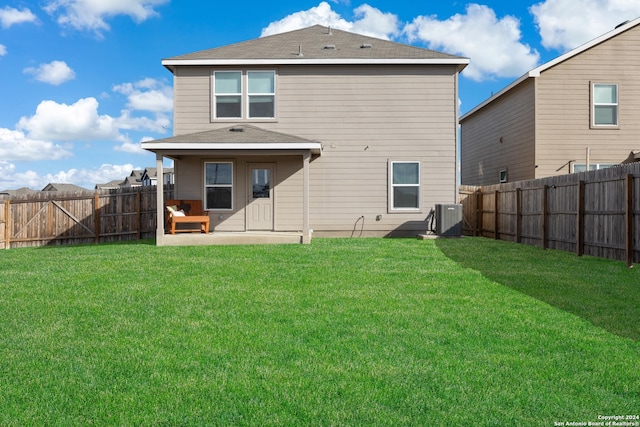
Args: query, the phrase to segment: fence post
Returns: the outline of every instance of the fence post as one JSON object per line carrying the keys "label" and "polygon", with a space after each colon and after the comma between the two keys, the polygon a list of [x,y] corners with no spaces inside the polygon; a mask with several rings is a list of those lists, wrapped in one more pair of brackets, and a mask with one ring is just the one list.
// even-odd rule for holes
{"label": "fence post", "polygon": [[499,205],[498,207],[499,192],[497,189],[494,194],[494,239],[498,240],[499,238],[499,224],[498,213]]}
{"label": "fence post", "polygon": [[482,189],[477,190],[476,205],[476,229],[479,236],[483,237],[484,226],[483,225],[483,194]]}
{"label": "fence post", "polygon": [[141,240],[141,231],[142,223],[141,219],[142,215],[141,208],[142,204],[141,203],[142,189],[140,189],[137,193],[136,203],[137,215],[137,240]]}
{"label": "fence post", "polygon": [[521,207],[522,199],[521,188],[517,188],[516,191],[516,242],[521,244],[521,238],[522,218],[522,211]]}
{"label": "fence post", "polygon": [[542,207],[542,248],[547,249],[547,222],[548,200],[548,190],[549,186],[544,184],[543,188]]}
{"label": "fence post", "polygon": [[626,259],[627,267],[632,268],[634,260],[634,186],[634,178],[632,174],[627,174],[625,179],[626,195],[626,210],[625,214],[626,224],[626,238],[625,236],[626,243],[625,247],[626,253]]}
{"label": "fence post", "polygon": [[576,252],[577,256],[582,256],[584,253],[584,222],[585,200],[585,181],[581,179],[578,183],[577,215],[576,226]]}
{"label": "fence post", "polygon": [[7,199],[5,202],[5,240],[5,249],[10,249],[11,228],[10,213],[11,212],[10,205],[10,200]]}
{"label": "fence post", "polygon": [[99,206],[100,198],[98,192],[96,192],[94,196],[94,213],[95,221],[94,219],[95,233],[95,243],[99,245],[100,233],[100,211]]}

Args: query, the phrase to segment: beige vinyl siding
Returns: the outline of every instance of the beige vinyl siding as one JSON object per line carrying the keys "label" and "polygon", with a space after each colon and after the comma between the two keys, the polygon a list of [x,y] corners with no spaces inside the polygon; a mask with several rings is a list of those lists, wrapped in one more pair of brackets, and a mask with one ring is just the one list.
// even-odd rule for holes
{"label": "beige vinyl siding", "polygon": [[[365,216],[367,231],[384,233],[399,229],[425,230],[425,218],[436,203],[452,203],[456,201],[455,148],[457,98],[456,66],[279,66],[276,86],[276,121],[246,121],[268,130],[293,134],[324,143],[322,156],[312,160],[310,169],[311,187],[311,227],[318,233],[349,233],[360,217]],[[210,87],[212,68],[196,67],[187,71],[177,67],[175,83],[175,134],[184,134],[229,126],[229,121],[220,122],[212,121],[210,111]],[[389,213],[388,208],[388,160],[409,160],[421,162],[421,188],[422,210],[418,213]],[[276,226],[283,229],[301,226],[302,162],[296,168],[290,164],[276,166],[276,176],[280,176],[283,167],[289,178],[280,182],[276,192]],[[176,181],[184,178],[176,171]],[[376,215],[382,215],[382,220],[375,221]]]}
{"label": "beige vinyl siding", "polygon": [[210,211],[212,229],[219,231],[245,231],[245,204],[247,197],[247,179],[248,163],[270,163],[275,166],[274,215],[274,231],[298,231],[302,229],[302,201],[301,197],[303,181],[301,168],[302,164],[302,156],[250,156],[198,157],[184,157],[180,162],[176,162],[176,172],[180,178],[176,183],[176,193],[180,199],[197,199],[204,200],[204,162],[227,161],[233,162],[233,211]]}
{"label": "beige vinyl siding", "polygon": [[[543,72],[538,79],[538,145],[536,162],[540,165],[536,172],[536,178],[570,172],[568,162],[572,160],[584,164],[586,160],[586,148],[591,148],[590,163],[619,163],[626,159],[631,150],[640,149],[640,80],[638,74],[640,67],[640,27],[635,27],[558,65]],[[590,86],[592,82],[601,83],[617,83],[619,92],[619,127],[615,129],[598,129],[590,127],[591,113]]]}
{"label": "beige vinyl siding", "polygon": [[535,83],[533,79],[529,79],[494,101],[487,107],[466,118],[461,124],[461,183],[467,185],[489,185],[499,183],[499,174],[501,170],[507,170],[508,182],[534,178],[535,170],[534,156],[535,148]]}
{"label": "beige vinyl siding", "polygon": [[206,124],[210,123],[211,115],[211,69],[208,67],[176,67],[174,74],[174,135],[181,135],[209,129]]}

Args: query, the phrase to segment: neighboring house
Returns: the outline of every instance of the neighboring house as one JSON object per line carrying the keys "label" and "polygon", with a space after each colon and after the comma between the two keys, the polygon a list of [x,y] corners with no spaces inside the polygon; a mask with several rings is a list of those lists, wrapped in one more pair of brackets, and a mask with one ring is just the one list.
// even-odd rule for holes
{"label": "neighboring house", "polygon": [[127,177],[124,180],[120,186],[123,187],[138,187],[142,186],[142,179],[143,171],[141,170],[132,170],[131,174]]}
{"label": "neighboring house", "polygon": [[590,170],[619,164],[634,157],[632,151],[640,149],[640,49],[640,18],[621,25],[608,33],[532,70],[461,117],[461,184],[484,185],[540,178],[555,175],[584,171],[588,162]]}
{"label": "neighboring house", "polygon": [[[158,175],[165,157],[174,159],[175,199],[200,199],[208,212],[213,231],[300,231],[306,244],[313,235],[415,235],[427,231],[427,217],[435,204],[457,202],[457,163],[458,75],[469,59],[320,26],[311,27],[167,59],[161,61],[174,75],[174,137],[142,143],[142,147],[155,153]],[[164,221],[158,221],[157,243],[163,244]],[[162,197],[158,197],[159,218],[163,216]],[[162,196],[163,186],[158,185],[158,194]]]}
{"label": "neighboring house", "polygon": [[91,191],[87,189],[73,184],[59,183],[49,183],[40,191],[52,191],[56,192],[77,193],[85,193]]}
{"label": "neighboring house", "polygon": [[26,187],[21,187],[21,188],[13,190],[4,190],[0,191],[0,197],[4,197],[3,196],[7,197],[24,196],[37,194],[40,192]]}
{"label": "neighboring house", "polygon": [[[157,183],[157,168],[153,168],[147,167],[144,171],[141,178],[143,186],[155,186]],[[174,177],[173,168],[163,168],[163,183],[166,185],[170,184],[174,184]]]}
{"label": "neighboring house", "polygon": [[96,190],[112,190],[122,188],[124,181],[122,180],[113,180],[109,182],[104,184],[96,184],[95,187]]}

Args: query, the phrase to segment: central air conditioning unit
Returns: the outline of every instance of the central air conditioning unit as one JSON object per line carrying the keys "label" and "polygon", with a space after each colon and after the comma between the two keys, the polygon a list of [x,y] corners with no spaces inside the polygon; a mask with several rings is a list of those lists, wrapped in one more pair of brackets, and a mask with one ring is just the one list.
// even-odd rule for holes
{"label": "central air conditioning unit", "polygon": [[458,237],[462,235],[462,205],[458,204],[435,204],[435,210],[436,234],[440,236],[456,236]]}

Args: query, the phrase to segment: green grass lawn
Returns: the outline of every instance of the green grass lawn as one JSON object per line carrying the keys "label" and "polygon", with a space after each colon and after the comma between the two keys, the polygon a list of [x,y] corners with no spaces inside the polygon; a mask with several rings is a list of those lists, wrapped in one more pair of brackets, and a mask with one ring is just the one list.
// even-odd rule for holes
{"label": "green grass lawn", "polygon": [[640,272],[617,262],[477,238],[422,241],[411,239],[316,239],[309,245],[201,247],[156,247],[149,243],[8,250],[0,253],[0,426],[44,425],[282,425],[553,426],[555,422],[594,422],[601,415],[634,415],[640,412]]}

